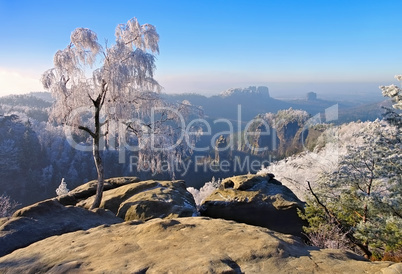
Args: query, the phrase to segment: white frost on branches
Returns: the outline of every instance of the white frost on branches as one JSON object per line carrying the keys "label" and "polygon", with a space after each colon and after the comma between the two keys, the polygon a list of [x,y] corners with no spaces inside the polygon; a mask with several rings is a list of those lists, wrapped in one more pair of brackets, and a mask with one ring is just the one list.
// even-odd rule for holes
{"label": "white frost on branches", "polygon": [[17,202],[13,201],[12,201],[10,197],[3,194],[1,195],[0,196],[0,218],[11,216],[19,204]]}
{"label": "white frost on branches", "polygon": [[[71,35],[70,44],[64,49],[57,52],[54,57],[54,68],[47,70],[42,77],[42,82],[45,88],[50,90],[55,100],[51,115],[54,120],[64,125],[66,131],[84,131],[93,140],[93,154],[98,175],[98,184],[96,198],[92,208],[99,206],[102,195],[104,176],[104,170],[100,151],[110,146],[114,148],[119,147],[123,153],[128,146],[127,136],[128,132],[135,136],[135,149],[141,162],[153,172],[161,169],[161,160],[179,157],[187,148],[183,148],[176,144],[177,136],[181,136],[184,127],[176,125],[183,122],[182,115],[175,108],[170,106],[159,97],[161,87],[154,78],[155,62],[155,54],[159,53],[159,37],[154,26],[148,24],[140,25],[135,17],[126,23],[118,25],[115,32],[116,40],[114,45],[102,47],[98,42],[97,35],[91,30],[84,28],[77,28]],[[172,118],[169,112],[173,112],[177,114]]]}
{"label": "white frost on branches", "polygon": [[319,178],[321,174],[334,172],[338,168],[340,160],[347,154],[348,146],[352,145],[356,147],[363,145],[365,136],[372,135],[380,129],[385,134],[395,129],[385,123],[377,120],[373,122],[353,122],[336,127],[331,127],[326,130],[320,138],[323,138],[324,147],[319,146],[313,151],[307,150],[303,152],[272,164],[258,172],[258,174],[273,173],[278,180],[288,187],[301,199],[306,199],[309,192],[307,188],[306,181],[310,181],[313,187],[315,183]]}
{"label": "white frost on branches", "polygon": [[[397,86],[393,84],[392,85],[386,86],[380,86],[381,91],[382,89],[382,94],[383,96],[391,98],[392,101],[394,102],[393,107],[396,109],[402,109],[402,94],[401,89]],[[395,77],[400,83],[402,80],[402,75],[396,75]]]}
{"label": "white frost on branches", "polygon": [[188,191],[193,195],[197,207],[199,207],[207,197],[211,195],[220,185],[221,184],[221,180],[220,179],[216,181],[214,176],[210,182],[206,182],[203,187],[202,186],[199,190],[192,187],[188,187],[187,190]]}
{"label": "white frost on branches", "polygon": [[74,126],[83,121],[68,119],[72,112],[81,107],[92,107],[92,101],[97,99],[103,88],[107,91],[104,95],[103,115],[108,115],[115,119],[127,119],[132,118],[132,110],[139,112],[145,105],[154,104],[158,102],[153,91],[159,92],[161,87],[153,78],[155,67],[155,58],[153,54],[159,52],[158,44],[159,38],[154,27],[148,24],[140,25],[134,17],[125,24],[119,25],[116,30],[116,43],[111,47],[103,47],[99,44],[96,33],[86,28],[78,28],[72,32],[70,44],[63,50],[59,50],[54,57],[54,67],[43,74],[42,81],[44,87],[52,92],[52,96],[56,99],[52,114],[56,121],[62,122]]}

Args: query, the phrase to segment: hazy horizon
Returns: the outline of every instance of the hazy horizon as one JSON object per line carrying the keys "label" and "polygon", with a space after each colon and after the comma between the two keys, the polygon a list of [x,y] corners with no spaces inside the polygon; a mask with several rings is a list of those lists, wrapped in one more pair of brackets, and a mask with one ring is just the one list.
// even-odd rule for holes
{"label": "hazy horizon", "polygon": [[[269,89],[270,96],[274,98],[287,100],[292,99],[305,99],[308,92],[313,92],[317,93],[318,100],[319,99],[334,101],[364,102],[368,103],[386,100],[382,95],[377,83],[290,83],[261,83],[259,84],[253,84],[241,86],[235,86],[218,91],[204,92],[191,91],[191,90],[179,92],[167,92],[164,90],[161,92],[169,95],[192,94],[197,94],[208,97],[217,96],[228,89],[235,88],[246,88],[250,86],[267,86]],[[21,95],[28,94],[32,92],[47,92],[44,90],[38,90],[22,93],[11,93],[0,96],[1,97],[12,95]]]}

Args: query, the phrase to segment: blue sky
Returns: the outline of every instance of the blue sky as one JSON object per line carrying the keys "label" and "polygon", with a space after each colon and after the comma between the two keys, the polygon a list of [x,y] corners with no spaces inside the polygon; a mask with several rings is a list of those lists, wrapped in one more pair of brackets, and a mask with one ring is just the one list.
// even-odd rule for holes
{"label": "blue sky", "polygon": [[137,17],[140,23],[149,23],[155,25],[160,36],[160,54],[157,58],[156,78],[168,93],[196,92],[208,95],[215,94],[232,87],[246,87],[250,85],[268,85],[272,94],[279,97],[287,93],[304,95],[308,91],[323,93],[380,92],[377,85],[394,83],[393,75],[402,73],[402,35],[400,30],[402,26],[402,1],[342,1],[310,1],[290,0],[264,1],[211,1],[207,0],[189,1],[160,0],[148,1],[88,1],[0,0],[0,95],[43,90],[39,81],[41,73],[51,67],[54,53],[68,44],[71,32],[78,27],[87,27],[96,32],[100,41],[107,39],[109,44],[114,43],[114,30],[117,24],[126,22],[133,17]]}

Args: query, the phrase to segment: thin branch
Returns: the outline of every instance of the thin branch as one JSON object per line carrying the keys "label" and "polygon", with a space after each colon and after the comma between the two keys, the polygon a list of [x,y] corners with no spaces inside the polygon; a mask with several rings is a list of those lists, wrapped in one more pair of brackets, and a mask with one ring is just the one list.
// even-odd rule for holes
{"label": "thin branch", "polygon": [[87,93],[88,96],[94,105],[95,105],[96,101],[93,99],[89,93]]}
{"label": "thin branch", "polygon": [[369,250],[367,246],[361,243],[353,236],[352,232],[343,226],[341,222],[337,219],[335,215],[329,211],[329,210],[320,200],[313,190],[309,181],[307,181],[310,193],[313,195],[316,201],[324,210],[327,215],[328,216],[334,221],[337,226],[347,237],[350,241],[352,243],[361,249],[364,253],[369,259],[372,255],[372,252]]}
{"label": "thin branch", "polygon": [[313,190],[309,181],[307,181],[309,190],[311,194],[312,194],[316,201],[324,210],[329,217],[337,222],[337,224],[341,224],[340,223],[337,219],[328,209],[320,200]]}
{"label": "thin branch", "polygon": [[138,137],[140,132],[136,129],[133,127],[132,126],[130,123],[125,123],[127,129],[128,129],[132,132]]}
{"label": "thin branch", "polygon": [[102,78],[102,83],[101,92],[98,97],[97,100],[98,106],[100,110],[103,105],[106,97],[106,93],[108,88],[107,86],[107,82],[103,79]]}
{"label": "thin branch", "polygon": [[109,132],[107,131],[104,133],[99,135],[102,137],[106,137],[107,136]]}
{"label": "thin branch", "polygon": [[387,204],[388,207],[392,210],[394,214],[400,218],[402,218],[402,214],[401,214],[398,212],[396,210],[393,206]]}
{"label": "thin branch", "polygon": [[78,126],[78,129],[82,130],[88,133],[92,138],[96,138],[96,134],[87,127],[83,126]]}
{"label": "thin branch", "polygon": [[136,37],[129,41],[125,43],[127,45],[132,43],[136,40],[141,37],[141,35],[137,35]]}
{"label": "thin branch", "polygon": [[109,120],[105,120],[104,122],[100,123],[100,127],[103,127],[104,125],[109,123]]}

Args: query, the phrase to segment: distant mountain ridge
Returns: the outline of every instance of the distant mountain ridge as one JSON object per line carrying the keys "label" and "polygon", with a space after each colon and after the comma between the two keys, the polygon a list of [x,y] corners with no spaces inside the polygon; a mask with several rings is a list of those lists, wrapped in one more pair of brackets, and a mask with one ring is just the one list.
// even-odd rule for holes
{"label": "distant mountain ridge", "polygon": [[48,102],[53,103],[54,99],[51,95],[51,93],[49,92],[31,92],[27,95],[30,95],[38,98],[44,101]]}
{"label": "distant mountain ridge", "polygon": [[268,87],[264,86],[250,86],[247,88],[231,88],[227,90],[222,92],[220,95],[222,97],[226,97],[240,95],[258,95],[263,96],[270,97]]}
{"label": "distant mountain ridge", "polygon": [[[53,102],[45,99],[47,95],[44,94],[48,94],[50,97],[50,93],[43,92],[39,93],[34,92],[36,93],[32,93],[20,95],[11,95],[0,97],[0,105],[21,106],[29,107],[34,108],[46,108],[51,106],[52,103]],[[38,96],[38,94],[40,94],[43,96]]]}
{"label": "distant mountain ridge", "polygon": [[[231,120],[239,120],[240,115],[243,121],[249,121],[259,114],[269,112],[276,112],[281,109],[287,109],[292,106],[286,102],[275,99],[270,96],[268,87],[262,86],[252,86],[245,88],[232,88],[222,92],[221,94],[208,97],[197,94],[163,94],[163,98],[171,102],[180,102],[187,99],[191,104],[202,107],[206,116],[213,119],[216,118],[225,118]],[[239,112],[239,105],[241,109]]]}
{"label": "distant mountain ridge", "polygon": [[[313,116],[319,113],[324,113],[326,109],[337,104],[339,109],[339,123],[343,121],[359,120],[363,121],[370,120],[374,120],[381,117],[382,112],[380,106],[377,110],[373,110],[374,105],[379,105],[383,103],[376,103],[362,104],[359,102],[333,101],[320,99],[315,92],[313,98],[307,96],[303,99],[291,99],[287,100],[283,99],[276,99],[270,96],[268,87],[262,86],[251,86],[246,88],[230,88],[217,95],[209,97],[197,94],[163,94],[162,97],[168,101],[173,102],[180,102],[184,100],[188,100],[193,105],[202,107],[207,118],[213,119],[220,118],[225,118],[231,120],[239,120],[240,117],[243,122],[248,122],[258,115],[270,112],[275,113],[280,110],[288,109],[290,108],[304,110]],[[352,114],[356,111],[355,115]]]}
{"label": "distant mountain ridge", "polygon": [[[370,120],[374,120],[381,117],[382,110],[381,105],[389,105],[386,101],[373,103],[363,104],[358,102],[354,102],[323,100],[319,98],[315,92],[315,100],[301,99],[277,99],[270,96],[269,88],[265,86],[250,86],[245,88],[231,88],[224,91],[217,95],[208,97],[203,95],[190,93],[184,94],[162,94],[161,97],[169,102],[181,102],[185,100],[189,101],[192,105],[202,107],[206,118],[212,119],[225,118],[231,120],[239,120],[239,118],[244,122],[248,122],[258,115],[269,112],[274,113],[280,110],[292,108],[306,111],[313,116],[319,113],[325,112],[325,109],[338,103],[339,111],[339,123],[359,120],[363,121]],[[48,108],[54,100],[49,92],[30,92],[32,93],[21,95],[12,95],[0,97],[0,108],[3,104],[3,112],[7,112],[4,105],[12,106],[14,110],[17,107],[26,107],[38,109]]]}

